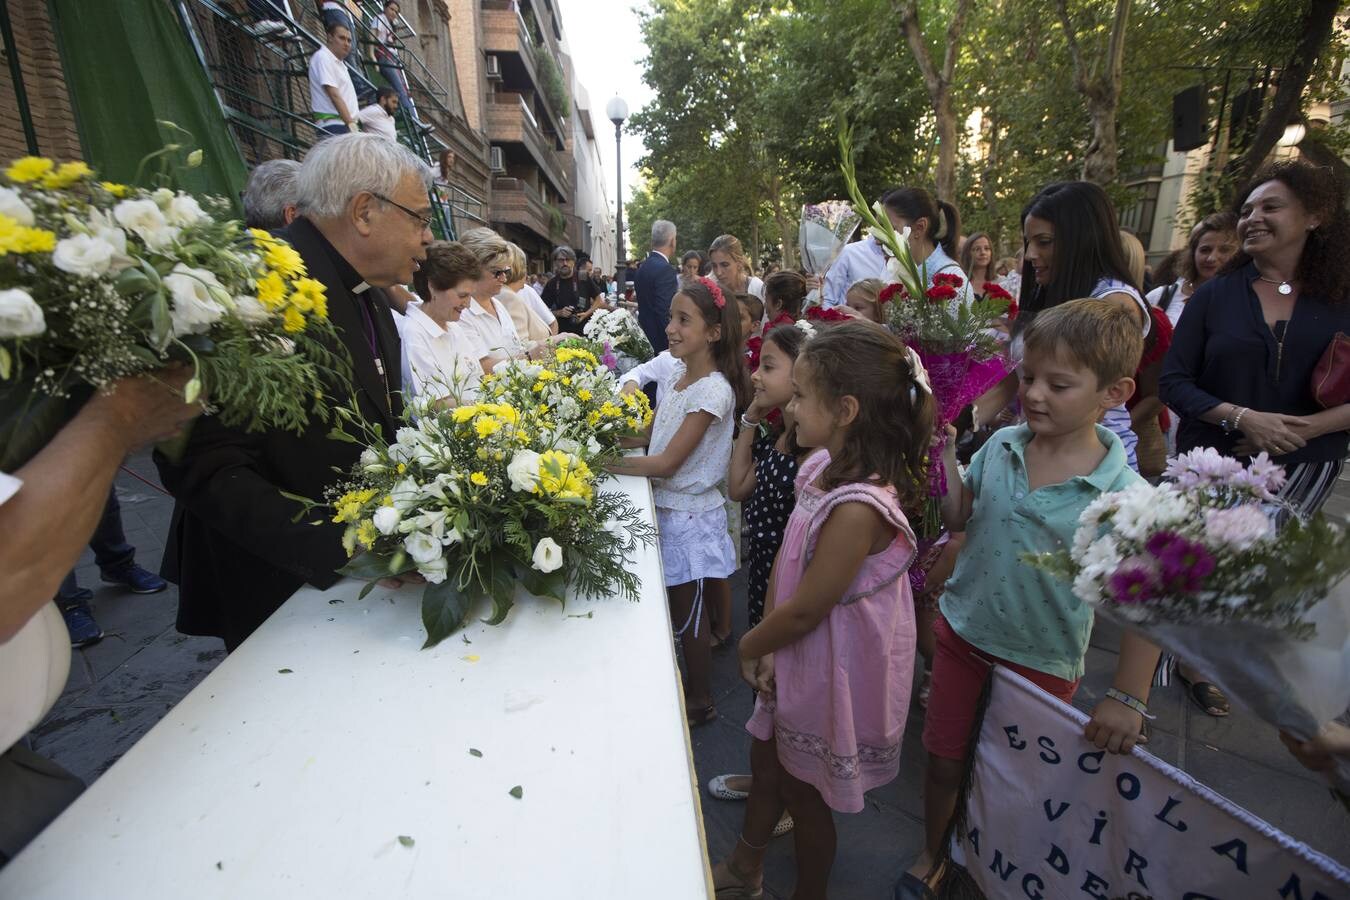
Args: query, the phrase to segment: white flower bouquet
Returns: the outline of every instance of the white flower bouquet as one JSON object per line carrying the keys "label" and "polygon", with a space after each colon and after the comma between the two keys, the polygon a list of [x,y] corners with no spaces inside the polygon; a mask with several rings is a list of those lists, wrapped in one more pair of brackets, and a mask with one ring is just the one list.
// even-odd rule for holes
{"label": "white flower bouquet", "polygon": [[[347,525],[342,542],[352,559],[343,573],[367,579],[418,572],[427,582],[421,608],[429,648],[461,628],[481,599],[492,600],[491,624],[501,624],[512,607],[517,584],[535,596],[563,601],[569,591],[581,596],[620,596],[636,600],[640,581],[627,565],[639,543],[650,543],[656,535],[624,493],[599,491],[599,470],[579,452],[560,448],[548,406],[484,402],[447,411],[431,403],[412,404],[392,443],[375,434],[347,481],[330,491],[333,521]],[[339,409],[339,416],[353,421],[351,412]]]}
{"label": "white flower bouquet", "polygon": [[642,392],[623,394],[616,376],[587,349],[558,345],[550,356],[537,362],[514,360],[500,364],[494,372],[483,379],[479,394],[483,399],[530,411],[543,444],[579,455],[595,468],[619,455],[621,440],[638,436],[652,423],[652,412],[648,399]]}
{"label": "white flower bouquet", "polygon": [[584,336],[591,341],[603,345],[607,344],[618,357],[618,369],[625,371],[650,360],[654,354],[653,347],[634,316],[627,309],[620,308],[612,310],[601,310],[593,314],[583,328]]}
{"label": "white flower bouquet", "polygon": [[861,222],[861,218],[849,202],[838,200],[829,200],[814,204],[802,205],[798,236],[800,257],[805,271],[813,275],[823,275],[837,258]]}
{"label": "white flower bouquet", "polygon": [[[107,389],[118,379],[182,362],[195,370],[185,390],[188,403],[199,399],[228,424],[254,430],[271,426],[299,431],[313,415],[328,416],[324,393],[335,373],[350,369],[328,320],[324,286],[308,276],[299,254],[283,241],[224,218],[225,202],[163,188],[152,191],[97,180],[86,164],[26,156],[7,166],[0,192],[0,469],[13,470],[45,444],[93,391]],[[193,151],[188,163],[200,162],[200,151]]]}
{"label": "white flower bouquet", "polygon": [[[1276,496],[1286,477],[1263,453],[1246,466],[1207,447],[1184,454],[1170,463],[1161,486],[1141,485],[1101,496],[1083,512],[1072,548],[1027,557],[1026,561],[1072,581],[1074,593],[1098,611],[1137,630],[1201,672],[1228,695],[1266,721],[1306,741],[1350,706],[1350,586],[1344,579],[1350,568],[1350,539],[1344,529],[1319,515],[1307,521],[1292,517]],[[1344,793],[1350,788],[1350,764],[1343,762],[1335,777]]]}

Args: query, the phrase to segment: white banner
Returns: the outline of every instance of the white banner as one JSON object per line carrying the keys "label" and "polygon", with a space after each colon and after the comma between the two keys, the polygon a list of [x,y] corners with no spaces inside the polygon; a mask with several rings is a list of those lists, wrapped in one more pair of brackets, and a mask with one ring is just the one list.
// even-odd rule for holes
{"label": "white banner", "polygon": [[1277,830],[1142,749],[1124,757],[1098,750],[1081,736],[1087,716],[1044,693],[1014,673],[996,667],[990,702],[982,723],[967,811],[967,835],[954,840],[953,854],[989,898],[1056,898],[1216,900],[1327,900],[1350,897],[1350,871]]}

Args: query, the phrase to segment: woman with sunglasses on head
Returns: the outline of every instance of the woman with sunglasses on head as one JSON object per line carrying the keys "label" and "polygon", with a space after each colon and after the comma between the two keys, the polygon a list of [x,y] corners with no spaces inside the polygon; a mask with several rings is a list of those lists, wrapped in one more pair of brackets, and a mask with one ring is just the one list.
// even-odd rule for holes
{"label": "woman with sunglasses on head", "polygon": [[496,297],[511,276],[511,257],[508,243],[491,229],[481,227],[470,230],[461,236],[460,242],[476,256],[483,269],[474,289],[474,298],[461,315],[460,324],[476,334],[489,353],[483,360],[483,368],[488,372],[501,360],[528,356],[528,346],[519,334],[509,310]]}

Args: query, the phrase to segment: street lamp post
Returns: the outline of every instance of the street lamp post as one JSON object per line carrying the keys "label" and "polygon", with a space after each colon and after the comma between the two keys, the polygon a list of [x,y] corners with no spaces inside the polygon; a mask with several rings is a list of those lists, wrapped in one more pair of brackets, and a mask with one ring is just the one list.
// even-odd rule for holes
{"label": "street lamp post", "polygon": [[[623,122],[628,116],[629,110],[625,101],[616,94],[608,103],[606,108],[607,116],[615,124],[616,144],[616,258],[615,267],[616,271],[625,263],[623,231],[622,202],[621,132]],[[625,281],[628,276],[625,270]]]}

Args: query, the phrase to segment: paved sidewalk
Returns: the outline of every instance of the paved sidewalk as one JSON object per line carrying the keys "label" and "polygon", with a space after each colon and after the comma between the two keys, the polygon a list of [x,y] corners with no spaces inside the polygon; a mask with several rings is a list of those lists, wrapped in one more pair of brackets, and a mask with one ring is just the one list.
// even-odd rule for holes
{"label": "paved sidewalk", "polygon": [[[183,636],[175,631],[176,591],[138,597],[101,583],[89,553],[76,571],[82,585],[95,590],[94,610],[108,636],[98,645],[75,652],[69,685],[52,713],[32,734],[34,748],[91,782],[104,772],[225,656],[221,641]],[[1317,778],[1301,768],[1283,748],[1273,730],[1236,710],[1227,719],[1212,719],[1189,703],[1179,685],[1154,694],[1151,706],[1157,717],[1149,750],[1298,839],[1345,863],[1350,863],[1350,820]],[[888,898],[891,884],[917,853],[922,840],[922,712],[915,707],[907,729],[899,779],[870,793],[864,813],[838,817],[839,845],[831,895],[842,900]],[[692,734],[700,785],[718,773],[747,771],[748,737],[742,728],[751,708],[751,693],[739,680],[733,652],[716,653],[714,675],[720,719]],[[127,533],[142,565],[157,570],[172,507],[170,498],[124,472],[116,479]],[[1088,709],[1102,696],[1114,667],[1118,637],[1107,625],[1097,627],[1077,704]],[[703,794],[703,809],[710,850],[716,860],[729,851],[741,828],[742,805],[712,799]],[[775,841],[769,853],[766,883],[770,897],[789,897],[793,880],[790,836]],[[1345,481],[1327,507],[1329,512],[1350,516],[1350,481]],[[739,576],[733,582],[738,635],[744,632],[744,580]],[[159,480],[147,455],[134,457],[126,467],[154,483]]]}

